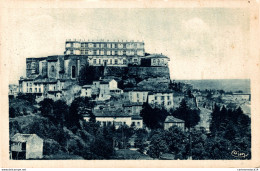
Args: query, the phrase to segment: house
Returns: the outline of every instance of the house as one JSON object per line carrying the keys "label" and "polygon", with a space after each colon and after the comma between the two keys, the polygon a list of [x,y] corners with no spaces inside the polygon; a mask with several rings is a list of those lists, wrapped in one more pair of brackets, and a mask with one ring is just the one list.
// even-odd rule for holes
{"label": "house", "polygon": [[[114,125],[117,130],[121,125],[126,125],[130,127],[131,125],[131,116],[127,114],[121,109],[117,110],[93,110],[93,113],[96,119],[96,122],[98,122],[102,125],[100,126]],[[88,122],[90,118],[91,117],[87,114],[85,114],[84,116],[83,114],[83,119]]]}
{"label": "house", "polygon": [[81,95],[79,96],[86,97],[91,97],[92,93],[92,89],[91,86],[93,85],[84,85],[83,87],[82,85]]}
{"label": "house", "polygon": [[18,95],[19,91],[19,86],[14,84],[9,84],[9,90],[8,94],[9,96],[13,96],[16,97]]}
{"label": "house", "polygon": [[167,130],[171,127],[175,125],[176,126],[180,128],[184,131],[185,127],[185,121],[182,120],[174,117],[172,116],[167,116],[167,117],[164,123],[164,129]]}
{"label": "house", "polygon": [[100,89],[99,96],[99,100],[106,100],[110,99],[111,95],[122,94],[123,92],[122,90],[117,87],[117,81],[113,79],[109,79],[107,80],[103,79],[100,83]]}
{"label": "house", "polygon": [[11,151],[11,159],[39,159],[43,157],[43,139],[38,136],[35,134],[23,134],[17,133],[12,137],[10,141]]}
{"label": "house", "polygon": [[156,91],[149,92],[148,97],[148,103],[153,106],[159,107],[163,107],[167,110],[171,110],[169,109],[173,108],[173,92],[169,91],[161,90],[163,91],[158,90],[154,90]]}
{"label": "house", "polygon": [[139,115],[135,115],[131,116],[131,121],[132,121],[131,125],[133,125],[136,129],[140,129],[143,128],[143,120],[141,116]]}
{"label": "house", "polygon": [[129,98],[126,100],[129,100],[131,102],[139,102],[144,103],[142,102],[147,102],[147,100],[148,90],[147,90],[140,88],[127,88],[123,91],[126,91],[127,95],[125,96]]}
{"label": "house", "polygon": [[134,115],[139,115],[142,109],[142,107],[143,103],[139,102],[125,102],[124,104],[123,102],[123,107],[126,113],[130,114],[131,116]]}

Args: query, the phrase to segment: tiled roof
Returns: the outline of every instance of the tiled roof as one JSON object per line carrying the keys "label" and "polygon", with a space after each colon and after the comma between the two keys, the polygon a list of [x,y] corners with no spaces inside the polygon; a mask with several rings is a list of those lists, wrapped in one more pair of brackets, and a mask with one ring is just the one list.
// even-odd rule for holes
{"label": "tiled roof", "polygon": [[84,88],[91,88],[92,85],[83,85],[85,86],[81,86]]}
{"label": "tiled roof", "polygon": [[130,115],[126,113],[122,110],[110,110],[112,111],[104,110],[94,110],[93,113],[96,117],[131,117]]}
{"label": "tiled roof", "polygon": [[22,134],[18,133],[14,135],[11,139],[11,141],[16,142],[27,142],[27,140],[32,136],[37,134]]}
{"label": "tiled roof", "polygon": [[134,120],[142,120],[142,117],[139,115],[133,115],[132,118]]}
{"label": "tiled roof", "polygon": [[141,106],[144,104],[141,102],[134,102],[126,101],[128,102],[124,102],[123,105],[123,106],[127,107],[128,106]]}
{"label": "tiled roof", "polygon": [[175,122],[180,123],[181,122],[182,123],[186,122],[182,120],[174,117],[172,116],[167,116],[166,121],[165,119],[165,123],[177,123]]}
{"label": "tiled roof", "polygon": [[168,57],[162,54],[152,54],[150,55],[144,57],[146,58],[168,58]]}
{"label": "tiled roof", "polygon": [[53,78],[38,78],[33,81],[36,83],[56,83],[57,81],[57,79]]}

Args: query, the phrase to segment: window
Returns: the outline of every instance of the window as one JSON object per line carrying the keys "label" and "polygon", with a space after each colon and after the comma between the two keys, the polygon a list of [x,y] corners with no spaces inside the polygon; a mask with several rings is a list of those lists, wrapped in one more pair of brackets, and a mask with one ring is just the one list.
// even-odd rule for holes
{"label": "window", "polygon": [[37,92],[37,88],[35,88],[35,92]]}
{"label": "window", "polygon": [[139,98],[139,93],[137,93],[137,98]]}
{"label": "window", "polygon": [[99,64],[101,64],[101,59],[99,59]]}
{"label": "window", "polygon": [[112,64],[112,59],[110,59],[110,64]]}
{"label": "window", "polygon": [[30,64],[27,64],[27,69],[29,69],[30,68]]}
{"label": "window", "polygon": [[39,92],[41,92],[41,88],[39,88]]}
{"label": "window", "polygon": [[118,61],[119,60],[115,59],[115,64],[118,64]]}
{"label": "window", "polygon": [[170,100],[170,96],[167,96],[167,100]]}
{"label": "window", "polygon": [[169,100],[168,105],[171,105],[171,102]]}
{"label": "window", "polygon": [[30,94],[32,92],[32,88],[30,88]]}
{"label": "window", "polygon": [[51,68],[51,72],[54,72],[54,66],[52,64]]}
{"label": "window", "polygon": [[93,63],[96,64],[96,59],[95,60],[94,58]]}
{"label": "window", "polygon": [[140,126],[140,122],[137,122],[137,125]]}
{"label": "window", "polygon": [[28,87],[28,82],[27,85]]}
{"label": "window", "polygon": [[75,78],[76,76],[76,67],[74,66],[72,66],[72,78]]}
{"label": "window", "polygon": [[164,100],[164,96],[161,96],[161,100]]}
{"label": "window", "polygon": [[137,59],[134,59],[134,62],[137,62]]}
{"label": "window", "polygon": [[155,96],[155,100],[157,100],[157,96]]}
{"label": "window", "polygon": [[124,65],[127,64],[126,60],[124,58],[123,63]]}

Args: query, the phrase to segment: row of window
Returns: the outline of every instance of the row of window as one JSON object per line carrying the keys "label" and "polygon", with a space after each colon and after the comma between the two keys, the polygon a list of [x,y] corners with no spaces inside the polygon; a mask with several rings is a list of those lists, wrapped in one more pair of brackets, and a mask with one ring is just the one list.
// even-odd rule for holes
{"label": "row of window", "polygon": [[[165,96],[159,96],[155,96],[155,100],[159,99],[161,97],[161,101],[164,101],[166,99]],[[170,101],[170,96],[166,96],[168,101],[169,99]]]}
{"label": "row of window", "polygon": [[[113,59],[105,60],[98,59],[97,61],[97,59],[93,59],[93,64],[116,64],[115,65],[119,64],[119,60],[118,59],[114,59],[114,63],[113,63]],[[127,60],[123,59],[123,64],[126,65],[127,64]]]}
{"label": "row of window", "polygon": [[[41,88],[37,89],[38,88],[35,88],[35,92],[36,94],[38,89],[38,93],[41,93]],[[32,88],[27,88],[27,93],[32,93]]]}
{"label": "row of window", "polygon": [[93,48],[91,47],[98,48],[143,48],[143,45],[140,43],[132,43],[128,44],[118,43],[100,43],[102,44],[96,43],[81,43],[81,45],[78,44],[80,43],[68,43],[67,42],[66,47],[88,47]]}
{"label": "row of window", "polygon": [[143,51],[106,51],[92,50],[94,51],[90,50],[91,51],[87,50],[80,50],[80,54],[85,55],[143,55]]}

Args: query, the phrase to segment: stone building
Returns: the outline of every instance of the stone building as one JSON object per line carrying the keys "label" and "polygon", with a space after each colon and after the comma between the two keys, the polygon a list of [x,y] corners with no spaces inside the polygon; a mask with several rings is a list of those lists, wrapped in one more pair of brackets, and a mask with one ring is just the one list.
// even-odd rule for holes
{"label": "stone building", "polygon": [[37,97],[47,97],[59,99],[62,95],[62,91],[68,87],[76,82],[81,68],[87,63],[87,59],[85,56],[58,55],[52,56],[37,58],[26,58],[26,78],[21,77],[19,81],[19,92],[23,93],[27,93],[36,94]]}
{"label": "stone building", "polygon": [[166,56],[161,54],[151,54],[147,56],[141,58],[141,65],[144,66],[168,66],[168,61],[170,60],[169,57]]}
{"label": "stone building", "polygon": [[[129,71],[130,74],[138,74],[134,72],[140,71],[139,75],[150,75],[153,73],[158,73],[161,75],[159,71],[164,71],[168,74],[168,63],[169,58],[161,54],[161,55],[156,54],[145,56],[144,42],[134,41],[120,42],[112,41],[114,42],[106,41],[74,41],[68,40],[65,44],[65,50],[64,55],[56,55],[44,57],[32,58],[26,58],[26,78],[21,77],[19,81],[19,92],[24,93],[34,94],[38,97],[45,98],[47,97],[55,99],[60,99],[63,95],[63,91],[67,89],[70,86],[77,83],[81,69],[87,64],[91,66],[109,66],[107,68],[113,68],[117,70],[120,67],[124,67],[136,65],[140,65],[137,67],[132,67]],[[92,87],[91,94],[98,96],[101,89],[105,91],[107,90],[104,86],[106,85],[100,82],[92,82],[96,85]],[[149,67],[140,67],[142,60],[147,58],[150,62]],[[121,94],[123,91],[117,88],[111,90],[110,94]],[[142,96],[141,102],[146,101],[145,97],[147,93]],[[91,90],[85,89],[82,96],[86,96],[85,94]],[[101,96],[104,95],[106,96],[106,92],[101,92]],[[135,98],[137,103],[139,98]]]}
{"label": "stone building", "polygon": [[11,159],[39,159],[43,157],[43,139],[38,136],[35,134],[23,134],[17,133],[12,137],[10,141],[11,151]]}
{"label": "stone building", "polygon": [[140,63],[140,57],[145,56],[144,42],[134,41],[107,41],[102,40],[100,41],[91,41],[71,40],[67,40],[65,44],[65,50],[64,54],[69,55],[86,55],[88,56],[90,65],[97,66],[128,66],[128,64],[139,65]]}

